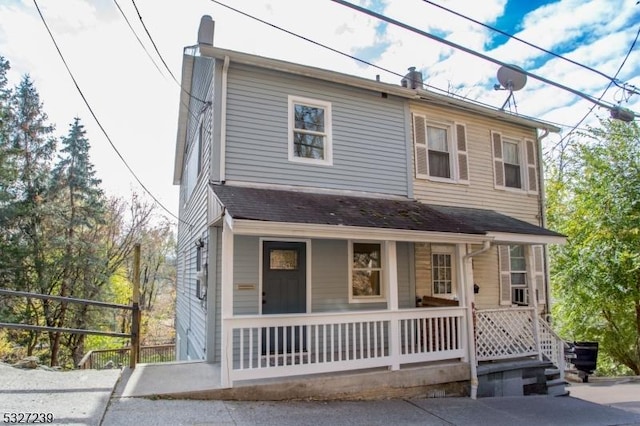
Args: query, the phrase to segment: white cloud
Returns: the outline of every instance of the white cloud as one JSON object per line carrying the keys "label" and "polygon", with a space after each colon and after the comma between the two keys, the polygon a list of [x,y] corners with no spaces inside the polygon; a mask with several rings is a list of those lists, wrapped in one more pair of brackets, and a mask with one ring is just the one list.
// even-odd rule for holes
{"label": "white cloud", "polygon": [[[177,189],[171,185],[179,90],[163,68],[162,76],[151,63],[111,1],[66,0],[38,0],[43,12],[79,84],[114,143],[149,189],[173,210],[177,211]],[[303,36],[350,54],[375,46],[384,47],[375,63],[403,76],[410,65],[424,70],[426,82],[444,89],[450,86],[463,95],[500,107],[508,94],[492,90],[498,66],[389,24],[381,35],[378,20],[331,2],[227,0],[228,4]],[[374,79],[377,73],[387,82],[399,83],[401,77],[387,74],[238,14],[207,0],[194,0],[187,2],[160,2],[152,0],[136,0],[138,8],[163,57],[174,74],[179,80],[183,47],[195,44],[198,25],[201,15],[210,14],[216,22],[214,45],[221,47],[339,71]],[[17,83],[20,75],[29,72],[33,78],[52,122],[57,123],[57,134],[64,134],[74,116],[79,115],[85,124],[92,144],[92,157],[108,192],[121,194],[128,192],[132,179],[90,116],[69,78],[31,2],[23,0],[0,5],[0,51],[12,64],[11,81]],[[640,10],[627,0],[563,0],[540,8],[525,16],[518,36],[549,49],[564,48],[566,56],[609,74],[615,73],[635,35]],[[388,16],[484,53],[492,35],[485,29],[419,0],[386,1],[384,13]],[[530,71],[596,96],[601,94],[608,82],[602,77],[558,59],[543,60],[546,55],[511,39],[505,44],[485,53],[505,62],[526,66]],[[572,125],[587,112],[591,104],[561,90],[529,79],[527,87],[516,95],[519,113]],[[445,2],[445,6],[483,22],[494,23],[504,13],[506,0],[487,0],[480,2]],[[157,57],[130,2],[120,1],[120,5],[153,56]],[[633,52],[620,77],[640,86],[640,55]],[[612,103],[623,98],[620,90],[611,88],[604,99]],[[634,96],[629,105],[638,110],[638,96]],[[588,43],[574,45],[575,41],[585,39]]]}

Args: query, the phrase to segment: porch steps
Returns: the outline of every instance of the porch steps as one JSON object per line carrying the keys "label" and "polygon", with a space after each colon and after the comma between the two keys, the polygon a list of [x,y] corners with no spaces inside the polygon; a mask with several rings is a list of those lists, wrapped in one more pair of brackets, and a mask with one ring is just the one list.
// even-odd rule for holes
{"label": "porch steps", "polygon": [[550,368],[545,369],[546,382],[547,394],[553,396],[569,396],[569,391],[565,389],[568,384],[568,382],[561,377],[560,370],[554,366]]}
{"label": "porch steps", "polygon": [[479,383],[477,397],[519,396],[535,394],[548,394],[548,388],[546,371],[553,369],[553,364],[547,361],[542,361],[535,359],[524,358],[522,359],[483,363],[479,365],[477,371]]}

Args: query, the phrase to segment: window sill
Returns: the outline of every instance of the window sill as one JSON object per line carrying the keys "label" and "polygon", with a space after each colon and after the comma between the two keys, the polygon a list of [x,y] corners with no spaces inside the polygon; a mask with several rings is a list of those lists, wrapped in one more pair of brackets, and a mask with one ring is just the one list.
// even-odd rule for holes
{"label": "window sill", "polygon": [[371,296],[373,297],[355,297],[349,298],[349,303],[352,304],[373,303],[386,303],[387,299],[384,297],[375,297]]}
{"label": "window sill", "polygon": [[319,160],[302,158],[296,157],[291,157],[293,158],[289,158],[289,162],[293,162],[294,163],[311,165],[326,166],[333,166],[333,165],[332,161],[328,160]]}

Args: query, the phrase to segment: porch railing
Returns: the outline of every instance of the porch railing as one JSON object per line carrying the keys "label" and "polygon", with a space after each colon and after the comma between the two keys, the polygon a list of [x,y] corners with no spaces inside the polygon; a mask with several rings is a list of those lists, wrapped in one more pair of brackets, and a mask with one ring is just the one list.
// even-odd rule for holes
{"label": "porch railing", "polygon": [[[483,310],[476,311],[475,326],[477,360],[482,361],[532,356],[541,354],[545,358],[553,363],[560,372],[560,377],[564,379],[565,360],[564,355],[565,343],[553,330],[550,325],[539,316],[532,307]],[[534,318],[538,323],[538,341],[540,346],[538,351],[535,335]]]}
{"label": "porch railing", "polygon": [[377,311],[338,313],[324,313],[305,315],[272,315],[236,317],[225,320],[228,341],[232,346],[229,365],[229,378],[231,382],[241,380],[381,367],[399,368],[401,364],[465,358],[467,354],[464,322],[465,308],[422,308],[399,311]]}
{"label": "porch railing", "polygon": [[543,355],[556,366],[560,373],[560,378],[564,380],[565,372],[565,347],[567,346],[564,340],[557,335],[549,324],[541,318],[538,317],[541,350]]}
{"label": "porch railing", "polygon": [[526,307],[523,308],[477,310],[475,314],[475,328],[477,360],[482,361],[513,358],[537,355],[538,352],[532,319],[536,316],[534,308]]}
{"label": "porch railing", "polygon": [[[131,347],[123,347],[125,348],[112,349],[94,350],[87,352],[78,364],[77,368],[82,369],[93,369],[116,368],[123,365],[128,365],[130,361],[130,357]],[[165,345],[141,346],[139,354],[139,363],[158,363],[175,361],[176,357],[174,344],[167,344]]]}

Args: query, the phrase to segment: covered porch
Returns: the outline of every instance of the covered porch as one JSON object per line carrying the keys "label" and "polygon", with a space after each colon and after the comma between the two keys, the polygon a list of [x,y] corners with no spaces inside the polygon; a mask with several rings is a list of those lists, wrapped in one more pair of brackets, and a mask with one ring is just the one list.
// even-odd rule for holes
{"label": "covered porch", "polygon": [[[219,286],[219,323],[215,330],[219,357],[221,388],[231,388],[245,381],[383,368],[393,371],[411,367],[442,363],[464,365],[473,386],[474,370],[480,358],[494,356],[487,347],[513,347],[515,337],[535,336],[525,344],[524,356],[540,354],[543,345],[535,306],[526,308],[530,321],[521,322],[520,330],[497,338],[505,329],[491,316],[473,312],[474,282],[472,258],[490,249],[496,237],[454,215],[411,200],[393,200],[293,192],[219,185],[213,187],[210,208],[210,223],[219,245],[216,250],[219,261],[212,276],[220,276],[212,285]],[[445,301],[440,307],[417,306],[423,295],[416,288],[415,246],[419,244],[435,244],[449,248],[451,273],[456,276],[454,290],[444,295],[433,294],[428,297]],[[358,294],[354,282],[363,275],[372,290],[369,294]],[[267,283],[275,270],[283,270],[277,278],[285,290],[274,296],[275,287]],[[283,300],[295,293],[302,303],[289,302],[274,310],[273,299]],[[476,338],[494,336],[481,346],[476,349]],[[359,266],[355,254],[367,254],[365,264]],[[302,281],[302,288],[286,287]],[[494,324],[494,328],[482,328],[486,323]],[[512,311],[506,305],[501,311]]]}

